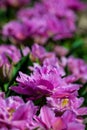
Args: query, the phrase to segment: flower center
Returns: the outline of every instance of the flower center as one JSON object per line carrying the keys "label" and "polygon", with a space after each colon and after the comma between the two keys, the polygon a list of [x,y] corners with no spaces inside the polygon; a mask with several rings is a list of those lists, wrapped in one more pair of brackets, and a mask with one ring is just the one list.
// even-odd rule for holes
{"label": "flower center", "polygon": [[63,99],[61,102],[61,106],[64,107],[68,106],[69,102],[69,99],[65,98],[67,99]]}

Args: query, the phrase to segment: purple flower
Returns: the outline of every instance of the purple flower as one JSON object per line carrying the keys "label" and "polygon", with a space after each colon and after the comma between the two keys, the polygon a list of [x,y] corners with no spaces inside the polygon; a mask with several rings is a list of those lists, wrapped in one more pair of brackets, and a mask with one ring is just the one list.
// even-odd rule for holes
{"label": "purple flower", "polygon": [[0,8],[5,8],[5,0],[0,0]]}
{"label": "purple flower", "polygon": [[[22,56],[20,51],[16,46],[12,45],[0,45],[0,73],[1,71],[0,75],[3,75],[0,77],[6,78],[10,78],[12,72],[13,66],[21,60]],[[23,49],[22,47],[22,52],[25,57],[29,52],[29,48],[28,47],[24,47]]]}
{"label": "purple flower", "polygon": [[26,5],[30,3],[30,0],[0,0],[0,7],[7,7],[9,5],[13,7],[17,7],[16,8]]}
{"label": "purple flower", "polygon": [[14,87],[11,87],[11,89],[18,93],[23,94],[31,98],[37,98],[41,97],[45,95],[46,96],[54,95],[54,97],[57,96],[55,97],[59,96],[63,96],[68,95],[78,90],[80,86],[81,85],[76,84],[66,83],[64,79],[61,76],[60,68],[59,68],[56,66],[48,65],[48,66],[44,64],[42,67],[36,64],[35,64],[34,68],[32,68],[33,73],[29,76],[25,74],[24,75],[21,71],[19,74],[21,76],[16,79],[19,83],[18,86]]}
{"label": "purple flower", "polygon": [[78,0],[68,0],[70,1],[66,0],[65,1],[66,4],[67,2],[67,6],[72,9],[77,10],[81,10],[87,7],[85,5],[82,1]]}
{"label": "purple flower", "polygon": [[29,54],[30,52],[29,46],[28,48],[27,46],[22,49],[23,56],[25,56]]}
{"label": "purple flower", "polygon": [[47,52],[43,46],[37,44],[33,44],[32,46],[31,53],[31,58],[32,60],[35,59],[33,60],[38,59],[43,63],[45,60],[45,59],[56,58],[55,53],[51,52]]}
{"label": "purple flower", "polygon": [[36,113],[37,109],[33,104],[31,101],[29,101],[25,104],[21,98],[16,96],[11,96],[13,97],[8,97],[10,98],[5,99],[1,97],[0,98],[0,129],[3,130],[1,129],[6,130],[10,129],[13,130],[17,130],[15,129],[19,130],[30,129],[30,124],[32,121],[33,117]]}
{"label": "purple flower", "polygon": [[79,130],[83,130],[85,129],[85,125],[80,122],[79,121],[76,116],[72,111],[67,111],[61,116],[57,115],[59,116],[55,116],[55,112],[54,114],[53,112],[49,107],[45,106],[44,105],[41,109],[39,116],[35,118],[36,122],[35,126],[38,126],[35,128],[38,128],[38,130],[42,129],[47,130],[51,129],[54,130],[64,130],[62,129],[70,130],[74,130],[72,129]]}
{"label": "purple flower", "polygon": [[66,14],[68,12],[66,11],[73,10],[79,10],[84,8],[85,6],[85,4],[82,4],[84,3],[79,0],[60,0],[62,1],[58,0],[50,0],[50,2],[45,0],[42,0],[43,4],[45,5],[48,10],[49,11],[54,14],[55,13],[58,15],[62,16]]}
{"label": "purple flower", "polygon": [[46,51],[44,47],[37,44],[33,44],[31,52],[31,55],[35,58],[37,58],[41,60],[45,58],[46,57],[48,53]]}
{"label": "purple flower", "polygon": [[[35,3],[33,7],[29,7],[24,9],[19,10],[18,14],[17,15],[17,21],[13,21],[5,25],[3,29],[3,35],[13,37],[18,40],[23,40],[27,38],[31,38],[35,40],[33,41],[42,44],[44,44],[48,39],[52,37],[54,39],[52,40],[57,40],[65,38],[70,38],[76,30],[75,21],[76,23],[77,17],[75,13],[75,10],[79,10],[85,7],[83,3],[78,0],[74,1],[70,0],[71,1],[65,0],[50,0],[50,2],[45,0],[43,0],[40,2]],[[9,27],[12,32],[11,34],[8,29]],[[14,26],[17,26],[17,28],[14,28]],[[21,23],[19,22],[20,20],[21,22]]]}
{"label": "purple flower", "polygon": [[16,64],[21,58],[21,54],[19,49],[18,49],[13,45],[1,45],[0,48],[0,71],[1,71],[0,75],[4,75],[0,77],[2,77],[6,78],[10,76],[13,64]]}
{"label": "purple flower", "polygon": [[66,128],[66,126],[62,119],[60,118],[62,117],[55,117],[55,113],[48,107],[47,106],[43,106],[40,111],[40,112],[39,116],[35,118],[36,122],[35,126],[38,126],[35,128],[38,128],[38,130],[42,129],[47,130],[51,129],[54,130],[61,130]]}
{"label": "purple flower", "polygon": [[79,130],[84,130],[85,129],[85,125],[83,124],[82,119],[79,120],[77,116],[76,118],[76,115],[71,111],[67,111],[63,114],[62,118],[67,125],[67,130],[74,130],[72,129]]}
{"label": "purple flower", "polygon": [[63,67],[62,67],[60,62],[58,58],[56,57],[55,52],[47,52],[43,46],[36,44],[35,43],[32,47],[31,54],[31,58],[33,61],[37,61],[35,60],[39,59],[41,63],[48,66],[49,65],[55,66],[59,68],[60,72],[59,70],[60,75],[64,76],[65,74]]}
{"label": "purple flower", "polygon": [[15,63],[17,63],[21,58],[21,54],[19,49],[18,49],[13,45],[1,45],[0,48],[0,57],[2,58],[0,63],[5,62],[5,61],[8,62],[8,57]]}
{"label": "purple flower", "polygon": [[78,59],[73,57],[69,57],[67,63],[69,69],[72,73],[74,75],[78,78],[76,79],[81,79],[81,80],[83,83],[87,81],[87,65],[84,61],[84,60],[78,58]]}
{"label": "purple flower", "polygon": [[57,68],[49,66],[47,68],[46,66],[40,67],[39,65],[35,65],[35,67],[33,69],[33,74],[30,75],[32,76],[29,76],[25,74],[24,75],[21,71],[19,74],[20,74],[20,77],[17,78],[17,80],[19,83],[20,84],[16,87],[11,87],[11,89],[19,93],[27,95],[31,98],[36,98],[44,96],[44,95],[49,96],[51,93],[52,95],[52,92],[55,86],[56,88],[58,83],[59,82],[55,82],[60,80],[59,79],[61,78],[56,78],[57,75],[59,77],[59,72],[57,72]]}
{"label": "purple flower", "polygon": [[7,4],[9,4],[9,5],[14,7],[18,7],[26,5],[30,3],[30,0],[7,0]]}
{"label": "purple flower", "polygon": [[[46,41],[49,37],[54,37],[54,39],[59,39],[65,37],[63,38],[70,37],[72,36],[72,32],[75,31],[75,26],[74,22],[76,21],[76,18],[73,12],[67,13],[65,17],[65,19],[60,18],[62,19],[59,18],[61,17],[56,17],[56,16],[47,11],[49,13],[43,13],[43,15],[39,14],[42,13],[39,11],[37,12],[37,8],[33,7],[33,9],[31,10],[30,8],[30,11],[27,9],[29,12],[30,13],[25,13],[23,9],[23,11],[21,10],[18,14],[19,19],[21,19],[24,24],[29,28],[30,28],[30,30],[31,34],[30,32],[31,38],[32,36],[35,40],[35,42],[38,42],[39,39],[39,43]],[[33,12],[35,12],[39,13],[35,15],[36,14]],[[31,11],[33,10],[35,11]],[[21,17],[22,16],[24,17]]]}
{"label": "purple flower", "polygon": [[27,36],[28,30],[25,25],[17,21],[12,21],[8,23],[3,27],[3,31],[2,32],[4,36],[9,37],[16,38],[14,39],[21,41],[19,40],[24,40]]}
{"label": "purple flower", "polygon": [[57,46],[54,46],[54,51],[56,54],[57,55],[62,57],[63,56],[67,55],[68,53],[68,49],[65,48],[59,45],[55,45]]}
{"label": "purple flower", "polygon": [[81,106],[83,103],[84,99],[82,98],[77,98],[75,94],[72,94],[70,95],[66,97],[67,96],[58,98],[47,97],[47,102],[49,107],[50,105],[51,109],[53,109],[56,113],[61,112],[63,112],[69,110],[73,111],[73,114],[74,112],[77,116],[86,115],[87,115],[87,107],[81,107]]}

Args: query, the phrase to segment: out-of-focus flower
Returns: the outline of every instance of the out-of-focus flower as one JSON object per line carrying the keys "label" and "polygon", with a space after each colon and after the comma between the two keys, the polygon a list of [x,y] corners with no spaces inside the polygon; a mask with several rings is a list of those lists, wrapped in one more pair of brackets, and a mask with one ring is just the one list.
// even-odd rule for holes
{"label": "out-of-focus flower", "polygon": [[59,56],[63,56],[67,55],[68,51],[69,50],[61,46],[57,45],[55,46],[54,47],[54,52],[57,53],[55,54]]}
{"label": "out-of-focus flower", "polygon": [[55,53],[51,52],[47,52],[43,46],[37,44],[33,44],[32,46],[31,53],[31,58],[34,59],[38,59],[43,62],[44,60],[48,58],[49,59],[53,57],[57,57],[55,55]]}
{"label": "out-of-focus flower", "polygon": [[8,5],[14,7],[18,8],[19,7],[24,6],[28,4],[30,4],[30,0],[0,0],[0,7],[7,7]]}
{"label": "out-of-focus flower", "polygon": [[19,40],[23,40],[27,37],[28,33],[28,30],[25,25],[17,21],[12,21],[10,22],[4,26],[3,30],[2,34],[3,32],[3,35],[10,38],[10,37],[15,38],[15,39],[21,41]]}
{"label": "out-of-focus flower", "polygon": [[41,60],[45,58],[47,54],[47,53],[44,47],[41,46],[37,44],[34,44],[32,47],[31,54],[34,59],[38,58],[39,59]]}
{"label": "out-of-focus flower", "polygon": [[[74,32],[75,32],[76,28],[75,21],[76,23],[77,17],[75,13],[75,10],[79,10],[83,8],[84,6],[84,4],[78,0],[74,1],[70,0],[71,1],[65,0],[51,0],[50,2],[45,0],[43,0],[40,2],[35,3],[33,7],[31,7],[19,10],[18,15],[17,13],[18,20],[18,24],[20,20],[22,23],[22,28],[23,28],[24,25],[25,30],[28,29],[27,34],[28,35],[24,35],[25,39],[30,38],[32,38],[34,41],[35,42],[43,44],[50,38],[54,39],[52,40],[57,40],[61,39],[68,38],[72,37]],[[20,34],[22,34],[23,33],[21,28],[20,30]],[[6,28],[4,26],[3,31],[5,32]],[[12,29],[16,32],[17,32],[17,29]],[[9,23],[5,26],[9,26],[10,23]],[[12,37],[14,36],[10,34],[11,38]],[[4,36],[6,34],[4,33],[3,33]],[[22,38],[19,40],[23,40]],[[16,33],[15,35],[15,37],[17,33]]]}
{"label": "out-of-focus flower", "polygon": [[[20,61],[22,57],[20,50],[15,46],[13,45],[0,45],[0,75],[2,79],[5,78],[6,78],[6,79],[11,77],[12,70],[14,65]],[[23,54],[23,56],[25,56],[29,53],[29,49],[30,48],[26,47],[21,50]]]}
{"label": "out-of-focus flower", "polygon": [[8,2],[6,3],[13,7],[20,7],[26,5],[30,3],[30,0],[5,0]]}
{"label": "out-of-focus flower", "polygon": [[[28,13],[27,11],[27,14],[24,10],[19,11],[18,16],[18,18],[22,20],[22,21],[27,27],[31,29],[31,37],[35,39],[35,42],[38,42],[37,39],[39,40],[39,43],[46,41],[48,38],[53,37],[55,39],[59,39],[64,38],[71,37],[73,32],[75,31],[75,25],[76,17],[74,13],[72,12],[65,15],[67,16],[62,16],[66,18],[60,18],[60,15],[58,18],[55,14],[51,14],[51,13],[47,11],[45,12],[46,11],[39,9],[41,10],[39,10],[36,5],[35,7],[33,7],[31,11],[31,9],[27,9],[25,10],[30,12]],[[39,13],[35,15],[35,12]],[[40,11],[37,11],[38,10]]]}
{"label": "out-of-focus flower", "polygon": [[[63,76],[65,75],[65,71],[63,67],[62,67],[60,62],[58,58],[54,55],[55,56],[45,58],[43,62],[44,65],[49,66],[49,65],[56,66],[59,70],[60,75]],[[49,54],[49,56],[50,56],[50,55]]]}
{"label": "out-of-focus flower", "polygon": [[83,83],[87,81],[87,65],[84,61],[84,60],[78,58],[70,57],[69,56],[67,63],[69,69],[72,73],[74,75],[78,78],[76,79],[80,79]]}
{"label": "out-of-focus flower", "polygon": [[13,64],[16,64],[21,58],[21,54],[19,49],[18,49],[13,45],[1,45],[0,48],[0,73],[1,77],[5,77],[5,78],[10,76]]}
{"label": "out-of-focus flower", "polygon": [[[64,1],[66,5],[66,6],[74,10],[79,10],[77,9],[81,10],[85,7],[87,6],[81,1],[79,0],[68,0],[70,1],[66,0]],[[64,0],[62,0],[62,1],[63,1]]]}
{"label": "out-of-focus flower", "polygon": [[24,47],[22,50],[23,55],[25,56],[29,54],[30,52],[30,51],[29,47]]}
{"label": "out-of-focus flower", "polygon": [[4,8],[5,6],[5,0],[0,0],[0,8]]}
{"label": "out-of-focus flower", "polygon": [[16,63],[20,60],[21,56],[19,48],[18,50],[14,45],[1,45],[0,48],[0,56],[2,59],[0,61],[1,66],[0,64],[1,67],[2,63],[3,62],[8,61],[10,61],[6,59],[10,58],[14,63]]}
{"label": "out-of-focus flower", "polygon": [[61,64],[57,57],[56,58],[55,52],[47,52],[43,46],[36,44],[35,43],[32,47],[31,54],[30,52],[31,56],[30,56],[32,61],[37,61],[35,60],[39,59],[39,61],[43,64],[48,66],[49,65],[55,66],[59,68],[60,72],[59,70],[60,74],[60,75],[64,76],[65,74],[65,72],[62,66],[60,66]]}
{"label": "out-of-focus flower", "polygon": [[66,14],[68,10],[68,12],[71,10],[79,10],[84,8],[85,6],[85,4],[82,4],[84,3],[79,0],[60,0],[62,1],[58,0],[49,0],[51,1],[42,0],[43,4],[46,6],[47,10],[54,14],[55,13],[58,15],[62,16]]}
{"label": "out-of-focus flower", "polygon": [[30,129],[30,127],[29,127],[31,122],[32,122],[33,117],[36,113],[37,109],[33,104],[31,101],[29,101],[25,104],[21,98],[17,96],[13,96],[6,99],[4,99],[4,98],[0,96],[0,129],[3,130],[1,129],[6,130],[17,130],[15,129],[19,130]]}

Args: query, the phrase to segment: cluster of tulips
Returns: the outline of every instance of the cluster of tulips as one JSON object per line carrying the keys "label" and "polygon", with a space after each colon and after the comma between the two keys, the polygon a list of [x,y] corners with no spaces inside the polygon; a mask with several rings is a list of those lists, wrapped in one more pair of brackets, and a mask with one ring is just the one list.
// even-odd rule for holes
{"label": "cluster of tulips", "polygon": [[[76,12],[79,10],[82,10],[87,6],[79,0],[41,0],[37,2],[33,2],[29,0],[0,0],[0,7],[8,10],[8,7],[16,10],[16,15],[15,20],[12,20],[2,26],[0,31],[3,43],[0,46],[0,130],[85,130],[86,126],[86,121],[84,117],[87,116],[87,108],[84,104],[84,97],[79,96],[79,91],[86,85],[87,81],[87,63],[82,59],[74,56],[70,54],[70,50],[61,45],[55,43],[63,39],[62,42],[67,38],[71,38],[75,34],[76,30],[76,26],[77,16]],[[51,50],[47,51],[47,45],[51,46]]]}

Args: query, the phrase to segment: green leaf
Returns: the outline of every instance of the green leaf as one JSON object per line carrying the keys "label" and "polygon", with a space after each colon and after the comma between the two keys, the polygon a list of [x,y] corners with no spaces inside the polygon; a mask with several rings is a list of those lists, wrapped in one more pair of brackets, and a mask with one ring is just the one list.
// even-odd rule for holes
{"label": "green leaf", "polygon": [[72,45],[72,49],[76,49],[82,46],[83,44],[83,40],[81,39],[77,39]]}
{"label": "green leaf", "polygon": [[74,53],[76,53],[79,48],[81,48],[84,43],[82,39],[76,39],[75,42],[73,42],[70,50],[68,54],[66,55],[68,56]]}

